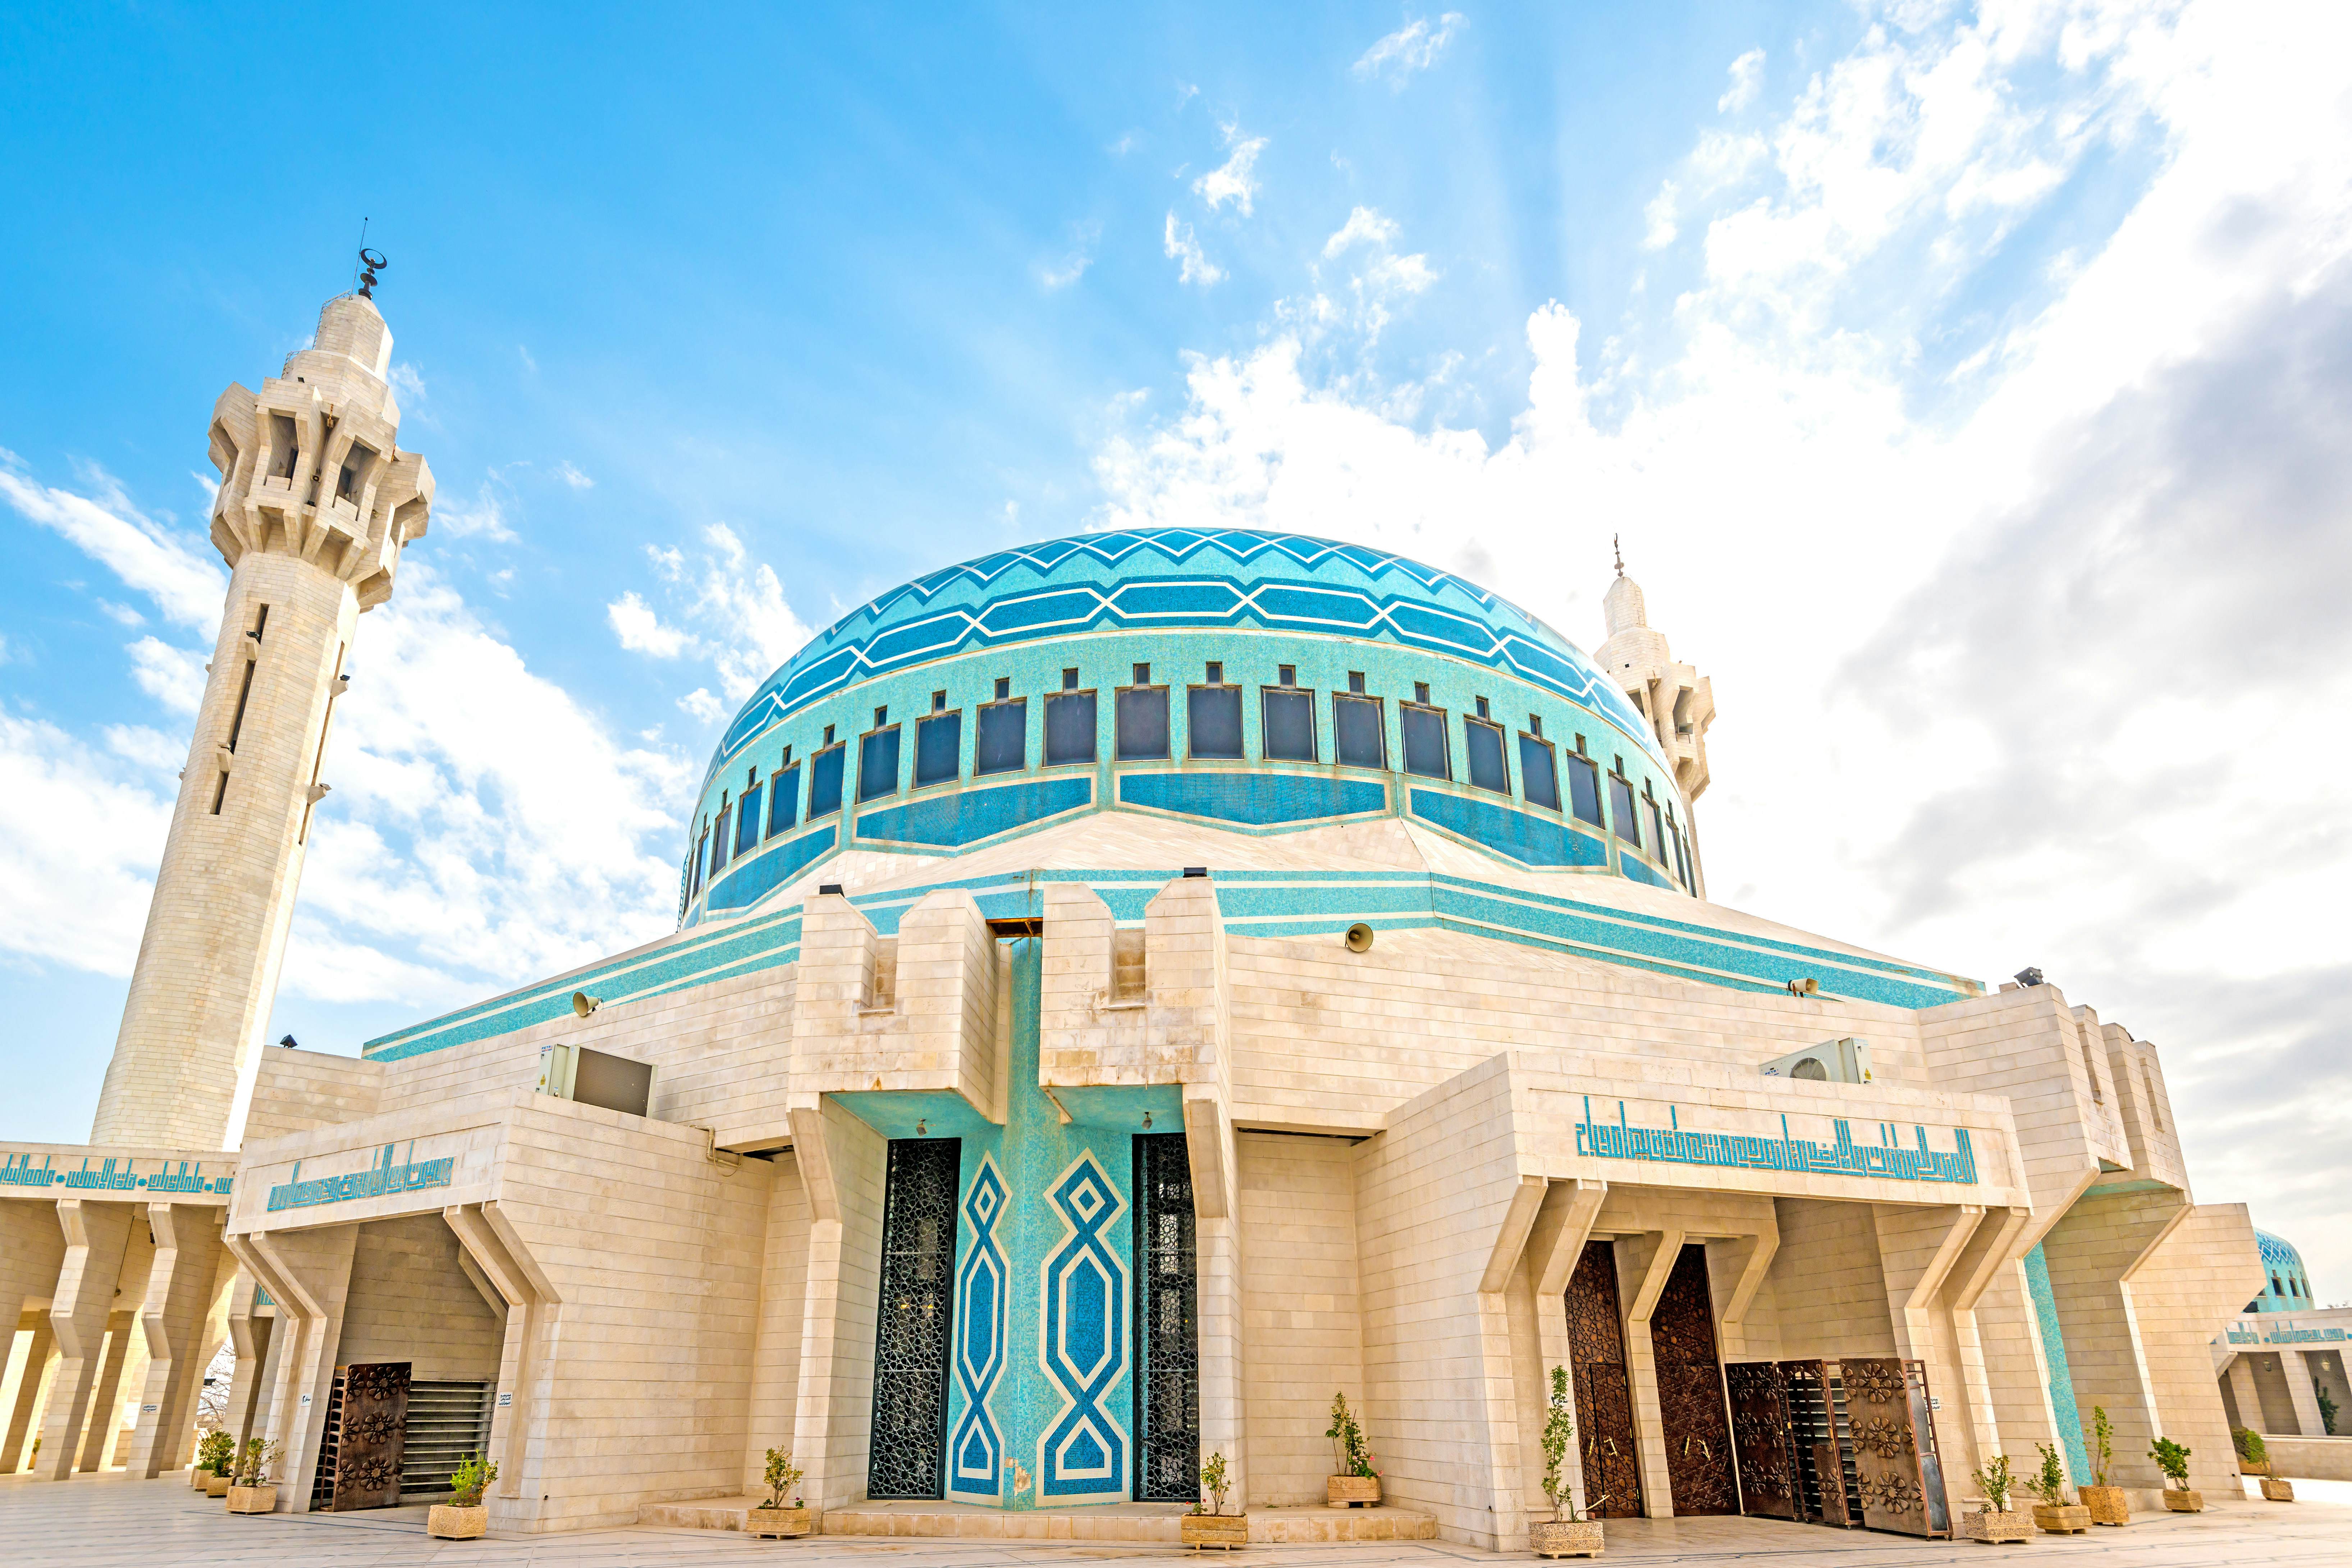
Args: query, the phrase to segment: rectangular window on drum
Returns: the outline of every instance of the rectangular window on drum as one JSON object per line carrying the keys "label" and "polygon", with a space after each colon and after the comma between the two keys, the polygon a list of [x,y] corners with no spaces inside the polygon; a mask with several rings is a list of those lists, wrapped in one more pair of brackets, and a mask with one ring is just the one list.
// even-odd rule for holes
{"label": "rectangular window on drum", "polygon": [[1097,732],[1096,691],[1070,689],[1047,695],[1045,709],[1045,765],[1095,763],[1097,752]]}
{"label": "rectangular window on drum", "polygon": [[1571,816],[1597,826],[1602,826],[1603,819],[1600,801],[1597,766],[1590,759],[1580,754],[1568,756],[1565,760],[1568,764]]}
{"label": "rectangular window on drum", "polygon": [[842,805],[845,744],[836,743],[821,752],[813,759],[808,817],[812,820],[838,812]]}
{"label": "rectangular window on drum", "polygon": [[1638,848],[1641,843],[1640,829],[1635,815],[1634,796],[1630,783],[1622,775],[1611,774],[1610,780],[1612,826],[1617,837]]}
{"label": "rectangular window on drum", "polygon": [[711,837],[710,870],[714,876],[728,864],[730,843],[730,826],[731,807],[722,806],[714,824]]}
{"label": "rectangular window on drum", "polygon": [[1196,759],[1237,760],[1244,756],[1242,728],[1242,691],[1238,686],[1218,685],[1189,688],[1188,695],[1188,744],[1190,756]]}
{"label": "rectangular window on drum", "polygon": [[1117,691],[1116,720],[1117,731],[1115,756],[1118,761],[1167,759],[1170,755],[1168,691],[1165,687],[1129,687]]}
{"label": "rectangular window on drum", "polygon": [[916,787],[955,780],[960,770],[961,710],[936,713],[918,720],[914,782]]}
{"label": "rectangular window on drum", "polygon": [[796,764],[774,774],[769,783],[770,799],[766,833],[771,837],[788,830],[795,825],[800,784],[800,766]]}
{"label": "rectangular window on drum", "polygon": [[989,703],[980,709],[976,742],[975,773],[992,773],[1025,769],[1025,698]]}
{"label": "rectangular window on drum", "polygon": [[1465,720],[1465,751],[1471,785],[1475,787],[1507,795],[1511,792],[1505,755],[1504,732],[1499,725],[1478,720]]}
{"label": "rectangular window on drum", "polygon": [[1660,860],[1662,864],[1672,864],[1665,849],[1665,839],[1658,809],[1654,802],[1644,801],[1643,805],[1649,831],[1649,843],[1652,847],[1654,858]]}
{"label": "rectangular window on drum", "polygon": [[1268,760],[1311,763],[1318,761],[1312,691],[1288,685],[1262,689],[1263,756]]}
{"label": "rectangular window on drum", "polygon": [[765,785],[754,785],[746,789],[738,808],[738,822],[733,852],[739,858],[757,847],[761,838],[760,808]]}
{"label": "rectangular window on drum", "polygon": [[1336,761],[1341,765],[1381,769],[1386,767],[1384,721],[1381,699],[1360,696],[1334,694],[1333,701]]}
{"label": "rectangular window on drum", "polygon": [[1557,812],[1560,807],[1555,752],[1549,743],[1529,734],[1517,736],[1522,792],[1528,803]]}
{"label": "rectangular window on drum", "polygon": [[860,803],[895,794],[898,788],[900,726],[893,725],[871,731],[861,737],[857,795]]}
{"label": "rectangular window on drum", "polygon": [[1445,714],[1442,710],[1412,704],[1400,704],[1400,721],[1405,773],[1443,779],[1451,777]]}

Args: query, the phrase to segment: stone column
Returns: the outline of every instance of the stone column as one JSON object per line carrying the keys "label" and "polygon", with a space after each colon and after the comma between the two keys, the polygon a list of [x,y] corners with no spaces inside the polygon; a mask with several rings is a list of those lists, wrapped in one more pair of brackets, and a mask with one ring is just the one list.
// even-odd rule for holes
{"label": "stone column", "polygon": [[2313,1437],[2326,1436],[2326,1428],[2316,1399],[2315,1382],[2304,1352],[2283,1348],[2279,1352],[2282,1372],[2289,1391],[2301,1436]]}
{"label": "stone column", "polygon": [[120,1423],[121,1392],[124,1364],[130,1355],[137,1315],[127,1310],[110,1313],[106,1321],[105,1351],[92,1392],[88,1422],[83,1436],[79,1469],[87,1472],[103,1470],[109,1457],[109,1449]]}
{"label": "stone column", "polygon": [[133,1475],[151,1479],[173,1462],[182,1436],[191,1384],[200,1381],[211,1347],[205,1330],[220,1270],[219,1227],[225,1215],[216,1205],[150,1205],[148,1216],[157,1242],[139,1321],[150,1356],[138,1425],[126,1463]]}
{"label": "stone column", "polygon": [[1671,1481],[1650,1330],[1650,1317],[1678,1258],[1685,1240],[1684,1231],[1648,1232],[1622,1243],[1619,1256],[1621,1289],[1629,1283],[1633,1288],[1623,1302],[1625,1351],[1645,1510],[1651,1519],[1673,1517]]}
{"label": "stone column", "polygon": [[30,1442],[34,1419],[40,1407],[42,1393],[49,1383],[56,1347],[48,1311],[27,1313],[19,1329],[30,1327],[32,1336],[14,1405],[10,1413],[4,1441],[0,1441],[0,1475],[14,1475],[23,1468]]}
{"label": "stone column", "polygon": [[41,1444],[34,1472],[41,1479],[62,1480],[71,1476],[100,1370],[100,1357],[131,1227],[132,1205],[63,1199],[55,1205],[67,1245],[49,1321],[62,1358],[47,1404]]}
{"label": "stone column", "polygon": [[2226,1372],[2242,1424],[2253,1431],[2263,1432],[2266,1427],[2260,1394],[2248,1357],[2242,1352],[2232,1358]]}

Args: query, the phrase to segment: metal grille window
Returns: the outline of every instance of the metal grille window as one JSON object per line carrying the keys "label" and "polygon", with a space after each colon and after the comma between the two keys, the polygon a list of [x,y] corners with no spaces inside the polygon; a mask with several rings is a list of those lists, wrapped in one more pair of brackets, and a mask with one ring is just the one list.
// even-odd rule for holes
{"label": "metal grille window", "polygon": [[1509,777],[1505,757],[1502,729],[1499,725],[1475,719],[1465,721],[1465,749],[1471,784],[1475,787],[1508,795],[1510,792]]}
{"label": "metal grille window", "polygon": [[811,791],[808,816],[811,820],[838,812],[841,808],[845,746],[836,743],[819,752],[812,761]]}
{"label": "metal grille window", "polygon": [[1400,718],[1405,773],[1443,779],[1451,778],[1449,747],[1446,731],[1446,715],[1442,710],[1413,704],[1401,704]]}
{"label": "metal grille window", "polygon": [[1523,794],[1528,803],[1558,812],[1560,807],[1556,756],[1551,744],[1530,734],[1518,735],[1519,764]]}
{"label": "metal grille window", "polygon": [[1195,759],[1236,760],[1244,756],[1242,727],[1242,692],[1240,687],[1222,684],[1190,688],[1188,693],[1188,745],[1190,755]]}
{"label": "metal grille window", "polygon": [[870,1442],[868,1495],[876,1499],[940,1499],[942,1491],[961,1142],[955,1139],[891,1140],[887,1157]]}
{"label": "metal grille window", "polygon": [[[1336,759],[1341,765],[1384,769],[1386,765],[1384,724],[1381,699],[1360,696],[1334,694],[1333,702]],[[1360,683],[1360,677],[1351,677],[1351,682]]]}
{"label": "metal grille window", "polygon": [[914,780],[916,787],[954,780],[959,774],[961,714],[960,710],[931,714],[918,720]]}
{"label": "metal grille window", "polygon": [[1286,685],[1262,689],[1263,756],[1268,760],[1312,763],[1318,761],[1312,691]]}
{"label": "metal grille window", "polygon": [[770,799],[766,833],[770,837],[793,827],[797,813],[800,782],[800,766],[795,764],[781,771],[772,777],[769,786]]}
{"label": "metal grille window", "polygon": [[1026,736],[1025,699],[1013,699],[985,704],[979,710],[975,773],[1022,771],[1026,765],[1025,745]]}
{"label": "metal grille window", "polygon": [[1094,763],[1097,752],[1096,693],[1092,690],[1067,690],[1048,695],[1045,703],[1045,764]]}
{"label": "metal grille window", "polygon": [[[1117,741],[1116,756],[1119,761],[1168,759],[1170,752],[1168,688],[1139,684],[1118,689],[1116,703]],[[1148,679],[1149,667],[1139,667],[1139,673]]]}
{"label": "metal grille window", "polygon": [[895,794],[898,787],[900,737],[900,726],[889,725],[861,736],[857,798],[862,802]]}
{"label": "metal grille window", "polygon": [[1136,1373],[1134,1380],[1134,1430],[1139,1435],[1133,1497],[1139,1501],[1191,1501],[1198,1500],[1199,1430],[1199,1371],[1194,1212],[1185,1135],[1175,1133],[1134,1136]]}
{"label": "metal grille window", "polygon": [[1603,825],[1600,802],[1597,767],[1590,759],[1580,754],[1567,757],[1572,816],[1597,826]]}

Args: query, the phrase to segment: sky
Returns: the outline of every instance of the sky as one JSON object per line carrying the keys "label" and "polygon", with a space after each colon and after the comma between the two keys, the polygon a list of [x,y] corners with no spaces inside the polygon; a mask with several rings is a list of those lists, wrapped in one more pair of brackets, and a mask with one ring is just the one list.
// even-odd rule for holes
{"label": "sky", "polygon": [[205,539],[207,414],[223,386],[277,374],[367,243],[382,250],[404,444],[432,462],[440,500],[392,601],[362,622],[271,1031],[330,1050],[669,931],[691,791],[733,707],[815,628],[911,575],[1001,546],[1126,523],[1246,524],[1373,542],[1464,572],[1595,647],[1614,536],[1676,654],[1712,676],[1719,711],[1697,826],[1718,901],[1989,982],[2035,964],[2074,1002],[2158,1044],[2200,1202],[2239,1202],[2303,1248],[2323,1302],[2352,1300],[2352,990],[2347,718],[2352,707],[2352,10],[2244,1],[1463,5],[1043,7],[427,7],[240,13],[172,5],[14,5],[0,15],[0,969],[12,1007],[0,1138],[84,1138],[131,967],[226,573]]}

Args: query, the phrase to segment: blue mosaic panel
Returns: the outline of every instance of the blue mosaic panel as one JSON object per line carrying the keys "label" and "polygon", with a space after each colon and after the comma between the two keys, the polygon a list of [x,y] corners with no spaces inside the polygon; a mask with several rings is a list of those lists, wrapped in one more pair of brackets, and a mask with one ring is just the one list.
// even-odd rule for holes
{"label": "blue mosaic panel", "polygon": [[2071,1374],[2063,1331],[2043,1248],[2038,1242],[2023,1258],[2027,1287],[2048,1373],[2048,1393],[2068,1474],[2079,1485],[2094,1475]]}
{"label": "blue mosaic panel", "polygon": [[802,869],[834,848],[838,829],[831,826],[787,841],[742,863],[714,884],[705,899],[705,908],[715,911],[748,907],[771,891],[790,882]]}
{"label": "blue mosaic panel", "polygon": [[1387,809],[1386,785],[1376,780],[1337,779],[1306,774],[1201,772],[1122,774],[1118,782],[1120,804],[1227,822],[1260,826],[1379,812]]}
{"label": "blue mosaic panel", "polygon": [[1091,804],[1093,780],[1078,774],[998,787],[963,790],[913,801],[906,805],[859,813],[855,828],[857,840],[912,844],[939,847],[958,847]]}
{"label": "blue mosaic panel", "polygon": [[991,1403],[1004,1365],[1009,1271],[998,1231],[1006,1206],[1007,1190],[992,1157],[984,1152],[961,1204],[969,1237],[957,1279],[955,1370],[960,1410],[949,1443],[947,1492],[951,1499],[990,1503],[998,1501],[1004,1446]]}
{"label": "blue mosaic panel", "polygon": [[1105,1241],[1108,1231],[1126,1212],[1127,1199],[1091,1152],[1082,1152],[1046,1192],[1046,1200],[1066,1228],[1064,1238],[1041,1265],[1040,1364],[1066,1402],[1039,1439],[1039,1500],[1125,1496],[1128,1434],[1108,1397],[1126,1374],[1128,1271],[1125,1260]]}
{"label": "blue mosaic panel", "polygon": [[1573,830],[1563,822],[1547,819],[1487,802],[1418,787],[1409,792],[1412,816],[1521,863],[1539,867],[1601,867],[1607,864],[1606,847],[1597,837]]}

